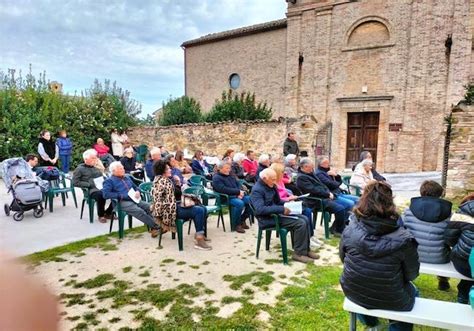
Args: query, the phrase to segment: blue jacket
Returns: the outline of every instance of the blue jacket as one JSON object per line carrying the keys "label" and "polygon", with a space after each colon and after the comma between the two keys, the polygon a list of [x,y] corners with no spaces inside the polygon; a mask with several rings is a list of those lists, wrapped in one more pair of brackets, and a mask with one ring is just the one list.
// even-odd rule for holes
{"label": "blue jacket", "polygon": [[342,181],[340,174],[335,177],[328,175],[328,170],[329,172],[330,168],[326,168],[318,167],[318,168],[315,173],[316,177],[325,185],[328,187],[330,191],[334,193],[338,194],[342,193],[339,187],[341,185]]}
{"label": "blue jacket", "polygon": [[56,144],[58,147],[60,156],[67,156],[72,154],[72,151],[73,145],[70,139],[66,137],[60,137],[56,140]]}
{"label": "blue jacket", "polygon": [[[193,173],[198,175],[205,176],[205,171],[197,159],[193,159],[191,166]],[[212,166],[210,165],[204,160],[204,163],[207,168],[207,171],[210,175],[212,172]]]}
{"label": "blue jacket", "polygon": [[403,224],[415,238],[419,244],[418,249],[419,258],[420,262],[436,264],[449,263],[450,248],[445,242],[445,232],[450,220],[452,204],[449,201],[434,197],[425,196],[421,197],[412,198],[410,207],[406,209],[402,216]]}
{"label": "blue jacket", "polygon": [[216,173],[213,177],[212,180],[212,184],[214,191],[232,196],[238,196],[240,193],[240,189],[239,184],[235,177],[231,175],[224,175],[220,173]]}
{"label": "blue jacket", "polygon": [[114,199],[128,201],[132,201],[128,195],[128,191],[132,188],[136,191],[140,191],[138,187],[134,184],[130,178],[126,177],[121,178],[116,176],[111,176],[104,181],[102,191],[104,199]]}
{"label": "blue jacket", "polygon": [[252,189],[250,196],[251,202],[255,210],[255,215],[258,220],[260,228],[266,228],[275,226],[274,221],[270,214],[275,214],[279,215],[284,213],[284,202],[281,200],[279,195],[275,186],[272,188],[265,184],[262,179],[259,179]]}
{"label": "blue jacket", "polygon": [[146,161],[145,166],[145,170],[147,177],[151,180],[149,181],[153,182],[155,176],[154,173],[153,169],[154,161],[150,159]]}

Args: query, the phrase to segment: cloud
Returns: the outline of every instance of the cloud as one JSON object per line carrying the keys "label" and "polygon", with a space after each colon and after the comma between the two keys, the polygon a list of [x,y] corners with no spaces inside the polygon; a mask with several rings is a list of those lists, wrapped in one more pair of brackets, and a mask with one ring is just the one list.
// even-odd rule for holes
{"label": "cloud", "polygon": [[155,110],[172,95],[176,97],[184,94],[184,58],[181,43],[207,34],[281,18],[285,15],[286,4],[284,0],[222,0],[218,1],[204,0],[199,1],[191,0],[117,0],[113,1],[101,0],[62,1],[58,0],[2,0],[0,7],[0,70],[11,68],[26,70],[31,62],[35,73],[46,71],[48,79],[62,82],[66,92],[71,93],[90,87],[95,78],[116,80],[119,86],[131,91],[131,96],[143,104],[145,114]]}

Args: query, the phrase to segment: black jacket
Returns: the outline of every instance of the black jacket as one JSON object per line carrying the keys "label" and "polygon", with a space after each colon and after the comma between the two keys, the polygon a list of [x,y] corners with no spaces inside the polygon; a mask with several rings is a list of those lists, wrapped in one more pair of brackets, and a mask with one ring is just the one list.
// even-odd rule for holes
{"label": "black jacket", "polygon": [[126,157],[122,157],[120,160],[124,168],[126,173],[130,173],[132,171],[136,170],[136,158],[134,157],[130,158]]}
{"label": "black jacket", "polygon": [[368,309],[379,309],[401,311],[410,311],[413,307],[415,300],[415,289],[410,283],[418,276],[420,264],[418,260],[417,243],[415,239],[408,230],[398,226],[395,220],[375,218],[358,219],[353,215],[349,224],[343,232],[340,244],[340,257],[344,264],[344,268],[340,281],[344,294],[352,301]]}
{"label": "black jacket", "polygon": [[318,167],[318,168],[315,173],[316,177],[325,185],[328,187],[331,192],[338,194],[342,193],[339,187],[342,183],[342,179],[340,175],[335,176],[335,177],[328,175],[329,168]]}
{"label": "black jacket", "polygon": [[214,191],[231,196],[238,196],[240,193],[240,189],[239,184],[235,177],[231,175],[224,175],[218,172],[213,176],[212,180],[212,184]]}
{"label": "black jacket", "polygon": [[265,184],[262,179],[259,179],[253,187],[250,197],[251,202],[255,210],[255,215],[258,220],[260,228],[264,228],[271,227],[275,226],[273,219],[270,214],[284,214],[284,202],[280,198],[278,193],[276,187],[272,188]]}
{"label": "black jacket", "polygon": [[258,168],[256,174],[257,181],[259,178],[259,176],[260,172],[269,167],[260,163],[258,163]]}
{"label": "black jacket", "polygon": [[[327,186],[324,185],[314,173],[309,174],[299,171],[297,177],[296,184],[299,190],[304,194],[310,193],[310,197],[315,197],[325,199],[329,198],[330,194],[330,191]],[[316,206],[316,202],[308,199],[304,199],[305,204],[310,208],[314,208]]]}
{"label": "black jacket", "polygon": [[286,139],[283,146],[283,152],[284,156],[287,156],[289,154],[294,154],[298,156],[299,154],[299,150],[298,143],[295,141],[288,138],[286,138]]}
{"label": "black jacket", "polygon": [[445,242],[444,234],[450,220],[452,204],[449,201],[434,197],[417,197],[411,199],[410,207],[406,209],[402,217],[404,226],[413,234],[419,245],[418,250],[420,262],[436,264],[448,263],[450,251],[449,247]]}
{"label": "black jacket", "polygon": [[240,164],[236,162],[232,162],[231,169],[231,174],[237,178],[239,179],[243,179],[245,178],[244,171],[243,167]]}
{"label": "black jacket", "polygon": [[[456,263],[460,260],[468,264],[469,256],[474,245],[474,200],[467,202],[460,206],[460,213],[465,215],[466,219],[465,221],[449,221],[445,234],[446,243],[452,247],[451,257],[456,268]],[[464,275],[469,277],[471,275]],[[456,259],[452,258],[456,256]]]}

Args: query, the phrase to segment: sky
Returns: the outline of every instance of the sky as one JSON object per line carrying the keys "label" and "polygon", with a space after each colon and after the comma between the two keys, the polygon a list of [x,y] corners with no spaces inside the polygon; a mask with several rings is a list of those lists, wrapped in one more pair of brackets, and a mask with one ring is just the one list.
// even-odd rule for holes
{"label": "sky", "polygon": [[171,97],[181,97],[184,93],[184,53],[180,46],[182,42],[208,34],[286,17],[286,0],[91,0],[0,0],[0,72],[11,68],[26,73],[30,64],[35,75],[45,71],[48,80],[62,82],[64,93],[74,94],[90,87],[95,79],[116,81],[118,86],[130,91],[131,97],[143,105],[142,117],[152,113]]}

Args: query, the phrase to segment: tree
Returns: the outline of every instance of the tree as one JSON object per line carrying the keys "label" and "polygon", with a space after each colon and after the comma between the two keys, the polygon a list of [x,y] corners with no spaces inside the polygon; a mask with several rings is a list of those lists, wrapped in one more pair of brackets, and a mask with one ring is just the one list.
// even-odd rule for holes
{"label": "tree", "polygon": [[266,103],[256,102],[255,93],[245,92],[238,94],[230,90],[222,93],[221,100],[216,100],[216,102],[209,113],[205,117],[206,122],[232,121],[237,120],[269,120],[272,116],[272,109],[268,107]]}
{"label": "tree", "polygon": [[201,111],[201,107],[199,103],[194,99],[187,96],[183,96],[175,99],[170,98],[168,102],[164,104],[160,113],[159,112],[158,121],[159,125],[166,126],[190,123],[196,123],[201,122],[202,118]]}

